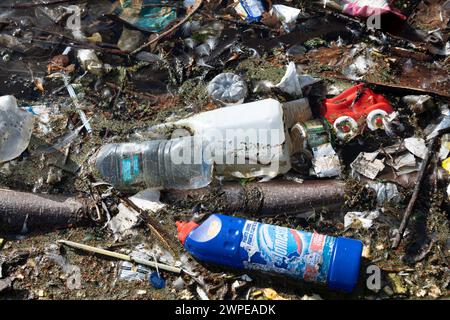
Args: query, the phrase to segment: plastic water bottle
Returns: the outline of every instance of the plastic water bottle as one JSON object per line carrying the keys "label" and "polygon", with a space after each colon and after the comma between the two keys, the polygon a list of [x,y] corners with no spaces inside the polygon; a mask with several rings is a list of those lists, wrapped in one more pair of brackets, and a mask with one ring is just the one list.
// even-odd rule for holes
{"label": "plastic water bottle", "polygon": [[27,148],[30,141],[33,125],[33,118],[32,114],[22,109],[18,108],[15,96],[8,95],[0,97],[0,163],[11,160],[17,157]]}
{"label": "plastic water bottle", "polygon": [[200,225],[193,222],[177,222],[178,237],[188,252],[199,260],[209,263],[240,269],[260,270],[265,272],[283,274],[307,281],[326,283],[330,288],[349,292],[353,290],[357,282],[360,266],[362,247],[361,241],[341,237],[337,238],[320,234],[301,231],[218,214],[213,214]]}
{"label": "plastic water bottle", "polygon": [[138,143],[123,143],[107,144],[101,148],[96,158],[96,166],[103,178],[119,189],[127,190],[149,188],[178,189],[195,189],[205,187],[212,181],[212,163],[205,155],[205,144],[197,142],[192,136],[169,140],[157,140]]}

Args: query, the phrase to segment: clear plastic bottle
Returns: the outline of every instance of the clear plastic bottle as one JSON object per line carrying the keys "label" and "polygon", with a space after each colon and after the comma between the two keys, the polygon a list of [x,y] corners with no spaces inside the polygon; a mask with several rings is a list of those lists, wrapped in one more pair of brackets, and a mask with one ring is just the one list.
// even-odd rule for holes
{"label": "clear plastic bottle", "polygon": [[30,140],[33,127],[33,118],[32,114],[22,109],[18,108],[15,96],[8,95],[0,97],[0,163],[11,160],[19,156],[28,146]]}
{"label": "clear plastic bottle", "polygon": [[96,159],[96,166],[103,178],[119,189],[126,190],[133,190],[147,188],[174,189],[195,189],[205,187],[211,182],[213,165],[211,160],[206,155],[206,144],[202,141],[193,137],[183,137],[178,139],[166,140],[158,140],[135,143],[118,143],[105,145],[99,152]]}

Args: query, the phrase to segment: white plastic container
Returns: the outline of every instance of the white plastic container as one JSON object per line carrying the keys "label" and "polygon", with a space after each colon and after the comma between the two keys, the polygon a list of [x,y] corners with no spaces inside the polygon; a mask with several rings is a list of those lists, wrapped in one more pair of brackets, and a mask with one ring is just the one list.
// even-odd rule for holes
{"label": "white plastic container", "polygon": [[285,128],[283,116],[283,105],[275,99],[266,99],[258,101],[214,110],[197,114],[188,118],[177,121],[172,124],[177,128],[186,128],[186,134],[197,135],[201,136],[209,143],[214,161],[217,174],[239,178],[264,177],[269,179],[286,172],[290,169],[289,152],[290,141]]}

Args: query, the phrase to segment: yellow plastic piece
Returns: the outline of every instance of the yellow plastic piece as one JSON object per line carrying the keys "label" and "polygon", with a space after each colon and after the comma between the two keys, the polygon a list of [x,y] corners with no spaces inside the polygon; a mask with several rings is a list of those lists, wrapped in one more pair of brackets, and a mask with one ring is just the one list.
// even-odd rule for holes
{"label": "yellow plastic piece", "polygon": [[450,173],[450,157],[446,158],[448,159],[443,160],[442,165],[443,168],[449,173]]}

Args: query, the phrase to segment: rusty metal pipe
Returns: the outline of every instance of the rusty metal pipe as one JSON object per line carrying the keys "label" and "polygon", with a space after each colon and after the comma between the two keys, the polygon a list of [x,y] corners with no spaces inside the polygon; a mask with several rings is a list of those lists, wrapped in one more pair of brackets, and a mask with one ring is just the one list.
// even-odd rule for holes
{"label": "rusty metal pipe", "polygon": [[72,197],[57,195],[37,194],[4,189],[0,189],[0,235],[5,234],[30,233],[38,231],[48,231],[81,225],[87,222],[89,206],[85,200]]}
{"label": "rusty metal pipe", "polygon": [[261,183],[250,183],[243,186],[238,183],[225,183],[218,188],[214,187],[209,187],[196,190],[172,190],[167,192],[162,195],[162,200],[171,204],[184,206],[189,205],[193,205],[200,202],[212,202],[217,204],[216,210],[220,210],[223,213],[234,213],[238,212],[259,215],[294,214],[317,209],[325,208],[329,209],[343,206],[345,199],[345,182],[337,180],[309,180],[302,183],[287,181],[272,181]]}

